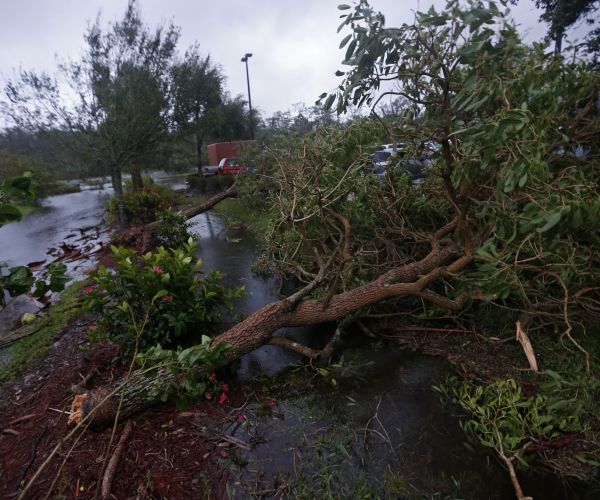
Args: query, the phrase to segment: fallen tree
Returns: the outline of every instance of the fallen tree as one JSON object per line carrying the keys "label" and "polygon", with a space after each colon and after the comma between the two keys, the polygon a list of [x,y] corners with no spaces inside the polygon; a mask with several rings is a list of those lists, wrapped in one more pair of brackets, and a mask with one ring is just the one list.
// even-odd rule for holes
{"label": "fallen tree", "polygon": [[[308,300],[304,298],[325,282],[327,263],[313,281],[291,296],[265,306],[213,340],[212,347],[225,344],[230,347],[225,352],[225,362],[231,362],[271,341],[275,332],[282,327],[308,326],[343,318],[356,310],[389,298],[398,298],[411,295],[418,296],[430,285],[441,278],[450,276],[463,270],[472,260],[472,255],[455,243],[443,238],[457,226],[456,219],[435,233],[431,242],[431,251],[422,259],[385,272],[371,283],[342,293],[316,300]],[[150,376],[147,369],[132,373],[128,380],[117,382],[116,386],[104,387],[84,395],[76,396],[69,421],[77,423],[93,411],[90,425],[96,429],[112,424],[117,416],[124,418],[159,401],[148,398],[149,389],[155,391],[172,383],[173,376],[160,369]],[[306,355],[306,346],[280,343]],[[120,384],[124,385],[122,391],[114,391]],[[108,393],[115,394],[105,402]],[[101,401],[103,407],[97,408]]]}
{"label": "fallen tree", "polygon": [[[131,227],[121,231],[112,237],[112,244],[136,248],[138,254],[146,253],[156,247],[155,236],[154,232],[161,223],[160,219],[149,223]],[[192,218],[211,209],[216,205],[225,199],[237,197],[240,193],[235,182],[229,189],[218,192],[203,202],[188,208],[182,211],[181,215],[188,219]]]}
{"label": "fallen tree", "polygon": [[[534,369],[536,337],[546,336],[559,346],[575,347],[570,355],[581,355],[586,376],[592,371],[593,359],[580,340],[586,332],[595,331],[600,313],[600,205],[597,180],[600,176],[599,75],[584,62],[569,64],[537,47],[527,48],[494,4],[463,9],[454,2],[442,13],[419,14],[414,25],[385,29],[383,17],[363,2],[342,17],[353,32],[345,40],[349,70],[338,92],[327,97],[326,107],[337,103],[338,111],[345,112],[350,104],[371,103],[374,110],[381,97],[379,86],[383,80],[394,79],[398,88],[385,94],[399,98],[404,110],[398,120],[357,120],[345,128],[327,128],[294,142],[286,135],[279,146],[276,138],[258,161],[258,173],[248,177],[238,190],[246,203],[263,204],[271,215],[271,229],[266,236],[267,252],[276,272],[295,281],[298,291],[259,310],[212,340],[211,350],[227,345],[223,362],[229,362],[267,343],[276,343],[314,359],[331,353],[331,344],[320,350],[274,336],[279,328],[337,321],[377,304],[393,313],[401,309],[426,328],[435,320],[487,325],[491,337],[514,331],[518,321],[518,336]],[[77,400],[72,416],[75,421],[89,415],[97,428],[113,422],[121,401],[120,417],[130,415],[157,401],[155,388],[171,384],[176,375],[160,367],[133,372],[130,378],[110,387],[96,389]],[[368,176],[370,145],[384,140],[404,144],[402,152],[392,160],[384,178]],[[422,184],[410,175],[415,166],[425,172]],[[198,365],[195,371],[205,374],[211,367]],[[100,407],[99,402],[114,391],[115,395]]]}

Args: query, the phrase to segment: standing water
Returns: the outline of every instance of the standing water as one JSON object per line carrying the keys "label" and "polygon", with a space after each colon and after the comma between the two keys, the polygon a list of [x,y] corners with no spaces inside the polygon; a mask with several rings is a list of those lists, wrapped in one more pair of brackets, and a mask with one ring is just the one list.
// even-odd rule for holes
{"label": "standing water", "polygon": [[[494,456],[465,447],[465,436],[452,409],[443,405],[431,386],[443,383],[453,368],[442,360],[406,351],[390,342],[358,342],[343,352],[344,359],[331,369],[319,371],[307,366],[304,357],[278,346],[267,345],[243,357],[237,372],[237,381],[250,381],[254,390],[262,393],[263,398],[252,398],[234,414],[235,421],[222,431],[241,445],[228,463],[231,475],[227,484],[229,498],[369,498],[502,499],[514,498],[514,491],[507,472]],[[252,261],[258,256],[259,244],[252,234],[238,229],[228,229],[219,215],[207,212],[194,218],[194,230],[200,237],[198,256],[205,262],[205,272],[222,271],[227,286],[244,286],[249,295],[236,305],[236,310],[247,315],[280,298],[275,278],[259,278],[251,272]],[[553,478],[520,473],[524,491],[535,493],[535,498],[556,499],[581,497]],[[322,347],[332,333],[329,327],[282,329],[276,333],[313,347]]]}

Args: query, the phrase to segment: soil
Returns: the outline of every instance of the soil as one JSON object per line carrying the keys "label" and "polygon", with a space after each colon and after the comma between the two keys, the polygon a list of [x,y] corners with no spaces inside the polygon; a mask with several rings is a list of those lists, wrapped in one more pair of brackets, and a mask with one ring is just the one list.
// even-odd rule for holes
{"label": "soil", "polygon": [[[70,325],[52,347],[47,357],[28,372],[0,389],[2,433],[0,439],[0,498],[15,498],[58,443],[73,429],[67,425],[67,413],[73,396],[72,387],[82,382],[82,376],[93,373],[88,388],[105,384],[112,378],[123,375],[124,367],[112,364],[115,350],[106,346],[86,344],[85,333],[92,319],[80,318]],[[230,406],[221,407],[204,400],[180,412],[170,404],[159,405],[137,418],[118,466],[112,488],[113,498],[224,498],[228,473],[222,463],[237,445],[220,439],[219,428],[236,417],[229,414]],[[42,498],[46,496],[86,499],[94,497],[106,465],[122,431],[122,423],[116,430],[111,452],[107,453],[112,429],[101,432],[86,431],[78,435],[80,439],[69,455],[69,450],[77,438],[68,441],[50,461],[27,494],[25,498]],[[231,390],[232,406],[243,396],[240,391]]]}

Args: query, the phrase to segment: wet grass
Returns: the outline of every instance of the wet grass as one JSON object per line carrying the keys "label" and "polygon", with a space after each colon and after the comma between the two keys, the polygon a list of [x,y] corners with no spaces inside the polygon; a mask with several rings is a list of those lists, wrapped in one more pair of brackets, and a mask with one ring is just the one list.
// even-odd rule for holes
{"label": "wet grass", "polygon": [[17,205],[18,210],[21,212],[22,217],[24,217],[28,215],[34,211],[39,207],[35,205]]}
{"label": "wet grass", "polygon": [[[481,461],[467,459],[459,424],[446,414],[430,388],[431,383],[446,374],[449,367],[445,363],[395,349],[367,346],[346,352],[344,361],[337,361],[328,367],[299,367],[274,378],[261,377],[252,380],[252,385],[263,402],[249,405],[243,411],[248,420],[229,431],[252,447],[249,451],[239,450],[240,459],[231,462],[233,479],[230,483],[232,497],[334,498],[385,499],[408,498],[460,498],[462,486],[487,494],[480,488]],[[497,466],[494,470],[496,479],[505,480],[503,473]],[[263,401],[277,402],[272,410]]]}
{"label": "wet grass", "polygon": [[24,328],[22,333],[32,332],[32,334],[17,341],[10,347],[10,356],[8,361],[0,367],[0,383],[10,380],[27,369],[32,363],[46,354],[52,344],[73,319],[83,314],[81,307],[81,293],[85,282],[77,282],[66,288],[61,295],[61,301],[53,306],[48,316],[39,318],[33,323]]}
{"label": "wet grass", "polygon": [[227,199],[215,206],[214,211],[224,216],[229,226],[243,225],[256,234],[263,234],[269,227],[269,213],[256,207],[247,206],[243,199]]}

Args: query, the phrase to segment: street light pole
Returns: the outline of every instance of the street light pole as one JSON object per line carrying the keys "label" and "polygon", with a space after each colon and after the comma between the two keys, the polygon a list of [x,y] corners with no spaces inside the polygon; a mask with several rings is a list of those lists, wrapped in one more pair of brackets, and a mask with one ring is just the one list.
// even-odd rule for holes
{"label": "street light pole", "polygon": [[254,130],[253,121],[252,108],[250,88],[249,78],[248,63],[248,58],[252,57],[252,53],[246,53],[244,57],[240,60],[246,64],[246,68],[247,84],[249,104],[249,112],[251,139],[254,140]]}

